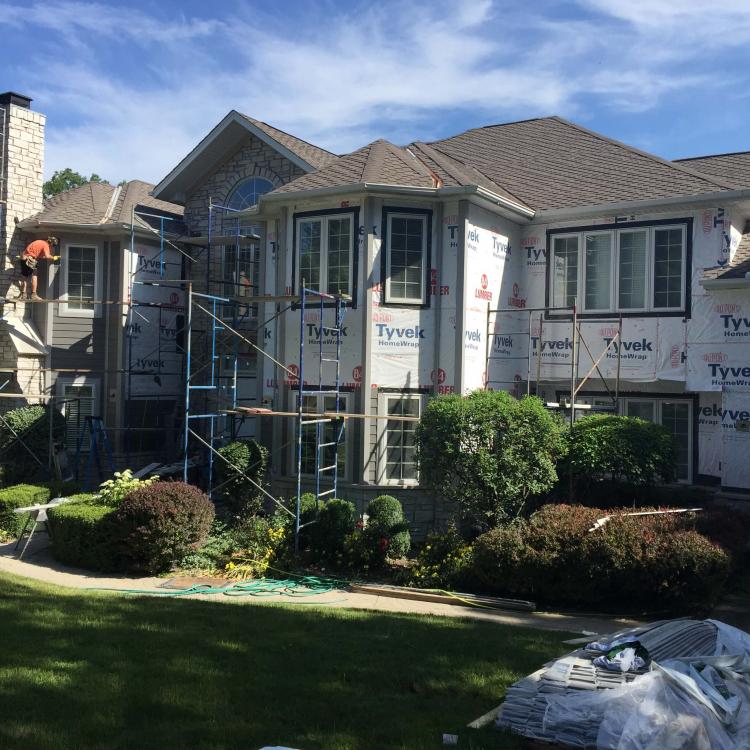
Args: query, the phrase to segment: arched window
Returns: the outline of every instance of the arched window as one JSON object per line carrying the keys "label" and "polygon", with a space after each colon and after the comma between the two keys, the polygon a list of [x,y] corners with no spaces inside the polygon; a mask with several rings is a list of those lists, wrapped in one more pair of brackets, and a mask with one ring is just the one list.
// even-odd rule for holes
{"label": "arched window", "polygon": [[[230,297],[248,297],[258,294],[259,274],[259,247],[255,244],[238,244],[224,246],[222,269],[225,294]],[[267,179],[256,177],[251,177],[242,181],[235,187],[226,204],[229,209],[241,210],[249,208],[257,204],[259,197],[273,189],[273,183]],[[256,226],[232,219],[233,212],[225,212],[223,224],[223,232],[233,236],[239,229],[239,234],[246,235],[260,234],[262,230],[261,226]],[[254,317],[257,311],[255,306],[248,308],[240,308],[240,314]]]}
{"label": "arched window", "polygon": [[272,190],[274,186],[272,182],[264,178],[252,177],[242,181],[236,186],[231,195],[227,204],[229,208],[241,210],[256,205],[260,196]]}

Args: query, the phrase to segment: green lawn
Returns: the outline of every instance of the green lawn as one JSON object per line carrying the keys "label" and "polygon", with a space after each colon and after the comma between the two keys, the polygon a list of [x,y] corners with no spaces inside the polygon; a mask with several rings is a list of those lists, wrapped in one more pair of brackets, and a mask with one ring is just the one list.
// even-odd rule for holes
{"label": "green lawn", "polygon": [[507,685],[567,648],[560,643],[566,635],[443,618],[406,616],[319,607],[136,598],[98,592],[80,593],[32,583],[0,574],[0,746],[4,748],[107,748],[242,748],[248,750],[278,744],[306,750],[348,748],[441,748],[443,731],[460,734],[460,748],[523,748],[518,739],[489,730],[476,733],[464,725],[498,703]]}

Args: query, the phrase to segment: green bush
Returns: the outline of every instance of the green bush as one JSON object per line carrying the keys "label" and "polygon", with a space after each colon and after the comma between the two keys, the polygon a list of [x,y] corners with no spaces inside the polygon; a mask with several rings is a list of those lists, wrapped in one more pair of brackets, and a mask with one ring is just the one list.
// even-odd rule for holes
{"label": "green bush", "polygon": [[257,485],[262,485],[268,465],[268,450],[253,439],[249,441],[234,441],[219,449],[219,453],[225,460],[218,458],[215,463],[217,478],[221,485],[222,496],[229,506],[232,512],[240,516],[249,516],[257,514],[263,506],[263,496]]}
{"label": "green bush", "polygon": [[86,496],[81,496],[78,502],[65,503],[53,509],[50,514],[54,534],[52,538],[52,553],[56,560],[68,565],[98,571],[109,572],[118,569],[116,554],[118,530],[113,522],[114,508],[97,504],[92,499],[86,500]]}
{"label": "green bush", "polygon": [[408,525],[405,519],[402,505],[395,497],[388,495],[381,495],[370,501],[367,507],[367,524],[363,531],[366,544],[369,540],[369,545],[373,551],[372,562],[378,564],[384,564],[387,558],[396,559],[402,557],[408,553],[411,545],[411,540]]}
{"label": "green bush", "polygon": [[466,589],[472,587],[470,576],[472,568],[472,546],[466,542],[455,527],[450,527],[446,533],[429,535],[417,556],[416,565],[411,569],[409,583],[420,587],[454,589]]}
{"label": "green bush", "polygon": [[356,510],[354,504],[345,500],[331,499],[320,508],[315,521],[310,527],[309,532],[311,547],[323,557],[333,558],[337,555],[343,553],[347,537],[354,532],[356,524]]}
{"label": "green bush", "polygon": [[706,608],[720,596],[732,566],[732,554],[697,531],[698,519],[692,514],[635,516],[613,515],[610,521],[594,531],[590,531],[597,519],[614,512],[578,506],[546,506],[527,521],[520,520],[506,527],[495,528],[477,538],[473,546],[472,575],[478,590],[506,595],[527,597],[548,604],[613,610],[632,609]]}
{"label": "green bush", "polygon": [[[49,458],[49,409],[40,405],[29,405],[8,411],[2,415],[6,424],[0,422],[0,463],[2,467],[4,484],[11,484],[46,475]],[[60,441],[65,433],[65,419],[59,411],[53,409],[53,440]],[[41,463],[35,461],[29,451],[35,455]],[[13,432],[21,438],[17,440]]]}
{"label": "green bush", "polygon": [[20,484],[0,490],[0,532],[13,538],[18,538],[28,517],[28,513],[18,514],[14,512],[16,508],[46,503],[50,500],[51,494],[49,487],[41,485]]}
{"label": "green bush", "polygon": [[429,401],[416,431],[418,459],[422,481],[443,496],[455,502],[464,521],[482,530],[507,522],[520,514],[529,498],[547,492],[557,480],[555,462],[565,451],[564,428],[561,421],[547,410],[539,399],[529,396],[518,401],[506,392],[476,391],[467,396],[453,395],[441,396]]}
{"label": "green bush", "polygon": [[208,536],[204,543],[196,550],[188,552],[179,562],[178,566],[180,570],[192,572],[214,572],[218,569],[223,569],[235,548],[236,542],[234,531],[227,528],[225,524],[218,520],[214,520]]}
{"label": "green bush", "polygon": [[572,475],[576,492],[589,494],[597,483],[611,481],[634,488],[639,488],[673,480],[675,475],[675,454],[672,437],[664,427],[648,421],[632,417],[599,414],[580,418],[570,429],[566,469]]}
{"label": "green bush", "polygon": [[36,485],[26,484],[20,484],[5,488],[0,490],[0,536],[8,536],[16,539],[20,534],[29,514],[18,514],[13,511],[17,508],[46,503],[54,497],[67,496],[78,490],[77,485],[70,483],[62,483],[56,482]]}
{"label": "green bush", "polygon": [[123,559],[126,566],[130,570],[153,574],[167,570],[190,551],[199,548],[208,536],[214,516],[213,505],[204,493],[196,487],[180,482],[158,482],[152,485],[138,489],[125,498],[113,516],[113,522],[117,527],[117,552]]}

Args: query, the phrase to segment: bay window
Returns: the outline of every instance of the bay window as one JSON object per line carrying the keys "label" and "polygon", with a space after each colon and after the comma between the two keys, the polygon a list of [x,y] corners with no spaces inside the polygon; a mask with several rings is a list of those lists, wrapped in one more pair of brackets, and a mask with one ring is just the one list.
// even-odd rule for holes
{"label": "bay window", "polygon": [[297,240],[298,280],[305,282],[305,287],[331,294],[341,293],[351,295],[353,282],[353,263],[354,217],[352,213],[330,215],[314,215],[297,218],[296,231]]}
{"label": "bay window", "polygon": [[551,232],[551,258],[549,284],[550,307],[571,307],[576,301],[580,312],[585,313],[683,311],[685,307],[687,275],[687,223],[678,223],[673,225],[659,225],[558,232]]}

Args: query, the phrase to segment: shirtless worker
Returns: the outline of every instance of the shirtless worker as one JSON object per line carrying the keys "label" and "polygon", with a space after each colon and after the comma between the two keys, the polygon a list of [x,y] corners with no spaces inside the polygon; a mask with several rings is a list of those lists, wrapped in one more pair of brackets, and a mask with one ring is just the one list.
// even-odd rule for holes
{"label": "shirtless worker", "polygon": [[47,240],[34,240],[25,249],[19,259],[19,269],[21,276],[19,280],[20,292],[20,298],[26,298],[26,280],[31,277],[31,292],[28,298],[33,301],[41,301],[37,293],[37,268],[39,260],[59,260],[60,256],[52,254],[52,248],[57,248],[59,240],[51,235]]}

